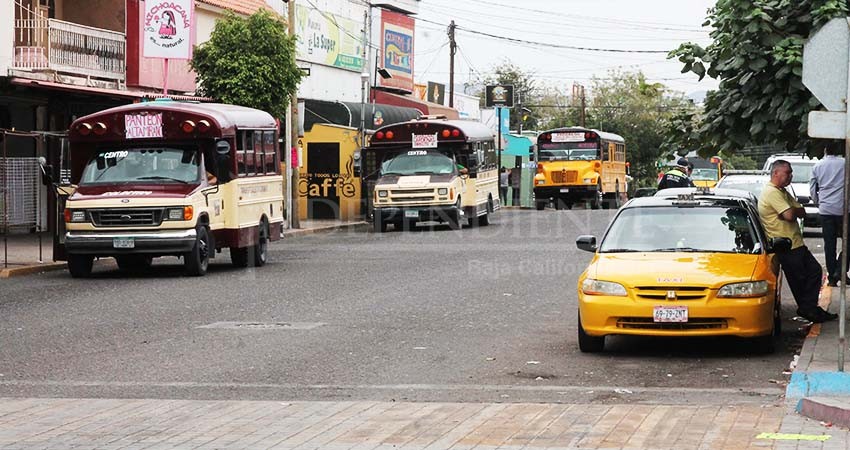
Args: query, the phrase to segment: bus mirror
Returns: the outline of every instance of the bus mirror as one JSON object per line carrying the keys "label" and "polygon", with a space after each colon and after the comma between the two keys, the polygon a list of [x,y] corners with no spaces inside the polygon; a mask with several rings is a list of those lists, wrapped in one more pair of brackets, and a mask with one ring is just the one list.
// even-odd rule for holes
{"label": "bus mirror", "polygon": [[224,158],[228,157],[231,149],[229,142],[225,140],[221,140],[216,143],[216,153],[219,158]]}

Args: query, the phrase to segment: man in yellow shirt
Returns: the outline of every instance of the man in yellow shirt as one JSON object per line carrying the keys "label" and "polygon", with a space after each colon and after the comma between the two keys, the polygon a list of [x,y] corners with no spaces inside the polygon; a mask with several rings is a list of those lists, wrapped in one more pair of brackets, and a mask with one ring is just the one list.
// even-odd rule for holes
{"label": "man in yellow shirt", "polygon": [[819,323],[838,318],[836,314],[829,313],[818,306],[818,300],[822,279],[822,267],[804,244],[801,230],[797,220],[805,216],[805,210],[785,188],[791,183],[793,172],[790,163],[784,160],[776,160],[772,167],[769,181],[764,188],[759,199],[758,208],[760,219],[769,237],[783,237],[791,239],[791,251],[776,253],[792,294],[798,306],[797,314],[813,322]]}

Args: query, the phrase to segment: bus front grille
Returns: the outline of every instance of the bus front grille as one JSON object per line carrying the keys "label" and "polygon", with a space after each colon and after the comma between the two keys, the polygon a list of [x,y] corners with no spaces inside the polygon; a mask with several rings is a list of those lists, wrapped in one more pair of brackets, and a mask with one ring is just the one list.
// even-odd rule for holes
{"label": "bus front grille", "polygon": [[577,171],[567,171],[563,170],[561,171],[555,171],[551,172],[551,176],[553,183],[575,183],[577,180]]}
{"label": "bus front grille", "polygon": [[122,226],[157,226],[161,224],[163,216],[163,208],[129,208],[127,209],[111,209],[89,210],[91,216],[92,222],[95,226],[113,227]]}

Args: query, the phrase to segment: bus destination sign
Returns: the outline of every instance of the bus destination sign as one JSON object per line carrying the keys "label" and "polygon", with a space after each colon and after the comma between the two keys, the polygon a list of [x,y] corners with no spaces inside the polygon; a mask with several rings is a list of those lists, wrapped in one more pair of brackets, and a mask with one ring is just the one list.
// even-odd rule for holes
{"label": "bus destination sign", "polygon": [[551,133],[551,142],[581,142],[585,140],[585,132],[560,132],[558,133]]}
{"label": "bus destination sign", "polygon": [[129,114],[125,115],[125,139],[150,138],[163,138],[163,128],[162,113],[156,113],[154,114],[141,114],[133,115]]}
{"label": "bus destination sign", "polygon": [[420,135],[412,134],[412,148],[438,148],[438,138],[437,133],[433,134],[424,135]]}

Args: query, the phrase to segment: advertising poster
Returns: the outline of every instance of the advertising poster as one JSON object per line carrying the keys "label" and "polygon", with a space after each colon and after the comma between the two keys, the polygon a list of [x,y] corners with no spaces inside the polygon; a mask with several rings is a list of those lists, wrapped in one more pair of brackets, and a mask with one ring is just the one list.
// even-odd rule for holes
{"label": "advertising poster", "polygon": [[297,54],[299,59],[310,62],[358,72],[363,68],[361,28],[362,24],[342,16],[327,13],[323,13],[311,7],[296,5],[296,16]]}
{"label": "advertising poster", "polygon": [[414,89],[413,74],[414,22],[412,18],[399,13],[383,10],[381,16],[381,64],[393,77],[389,79],[382,79],[378,77],[381,86],[401,89],[412,93]]}
{"label": "advertising poster", "polygon": [[143,21],[143,56],[150,58],[187,59],[192,58],[194,4],[193,0],[146,0],[145,5],[145,15]]}

